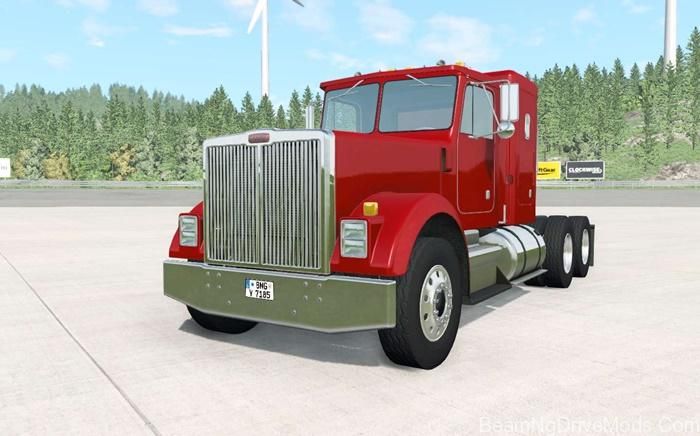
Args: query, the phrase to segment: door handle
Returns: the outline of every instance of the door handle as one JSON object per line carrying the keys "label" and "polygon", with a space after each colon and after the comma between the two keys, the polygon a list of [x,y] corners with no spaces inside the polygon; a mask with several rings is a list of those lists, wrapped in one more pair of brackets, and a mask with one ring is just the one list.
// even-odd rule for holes
{"label": "door handle", "polygon": [[440,171],[443,172],[451,172],[452,169],[447,166],[447,149],[444,147],[441,148],[440,161]]}

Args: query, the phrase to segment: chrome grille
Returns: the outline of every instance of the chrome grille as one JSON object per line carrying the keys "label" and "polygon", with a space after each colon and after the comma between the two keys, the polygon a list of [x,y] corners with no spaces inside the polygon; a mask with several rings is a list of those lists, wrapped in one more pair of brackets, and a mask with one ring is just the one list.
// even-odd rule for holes
{"label": "chrome grille", "polygon": [[324,189],[324,155],[321,139],[304,139],[279,141],[263,145],[239,144],[235,145],[219,144],[205,146],[205,244],[207,261],[213,263],[299,270],[325,270],[323,263],[329,255],[325,234],[332,225],[324,217],[324,205],[333,201],[327,201],[329,189]]}
{"label": "chrome grille", "polygon": [[319,151],[319,141],[296,141],[282,142],[262,147],[262,187],[261,228],[262,235],[261,254],[261,263],[265,265],[309,269],[319,269],[320,263],[320,193],[321,169]]}
{"label": "chrome grille", "polygon": [[254,264],[258,263],[257,244],[257,216],[258,210],[256,203],[257,188],[256,165],[257,148],[244,145],[207,147],[206,212],[207,257],[211,260],[221,262],[233,262],[243,264]]}

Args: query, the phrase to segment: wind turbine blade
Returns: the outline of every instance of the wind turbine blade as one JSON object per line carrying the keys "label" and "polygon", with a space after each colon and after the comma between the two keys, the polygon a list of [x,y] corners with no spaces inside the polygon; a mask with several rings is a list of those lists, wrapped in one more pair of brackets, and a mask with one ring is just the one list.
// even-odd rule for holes
{"label": "wind turbine blade", "polygon": [[302,7],[304,7],[304,4],[299,0],[291,0],[295,3]]}
{"label": "wind turbine blade", "polygon": [[267,0],[259,0],[253,13],[253,15],[249,24],[248,31],[248,33],[251,33],[257,22],[260,18],[266,5]]}

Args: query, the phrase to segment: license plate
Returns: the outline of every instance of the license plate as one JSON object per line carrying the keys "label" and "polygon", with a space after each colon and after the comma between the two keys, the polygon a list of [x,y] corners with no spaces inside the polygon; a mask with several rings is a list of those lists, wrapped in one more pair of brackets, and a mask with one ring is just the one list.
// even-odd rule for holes
{"label": "license plate", "polygon": [[245,293],[246,297],[251,298],[265,300],[274,300],[274,286],[273,282],[247,279],[245,281]]}

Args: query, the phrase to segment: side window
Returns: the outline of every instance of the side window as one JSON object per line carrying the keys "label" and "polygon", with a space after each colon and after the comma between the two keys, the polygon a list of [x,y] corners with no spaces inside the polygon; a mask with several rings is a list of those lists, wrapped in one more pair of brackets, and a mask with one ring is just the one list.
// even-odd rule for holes
{"label": "side window", "polygon": [[462,118],[461,132],[468,134],[475,137],[481,137],[493,139],[494,126],[493,109],[493,96],[491,92],[485,90],[479,86],[469,85],[466,90],[466,95]]}

